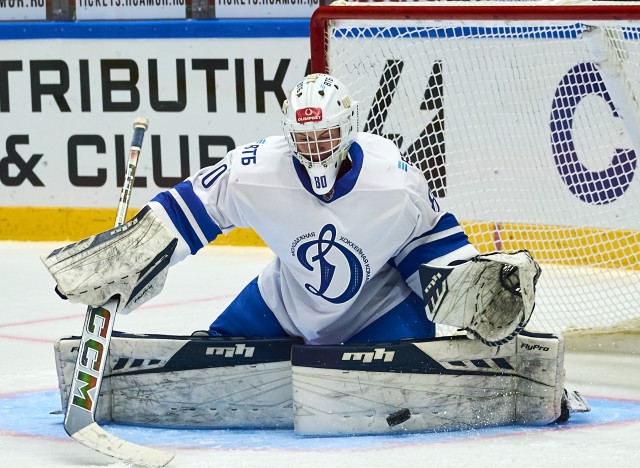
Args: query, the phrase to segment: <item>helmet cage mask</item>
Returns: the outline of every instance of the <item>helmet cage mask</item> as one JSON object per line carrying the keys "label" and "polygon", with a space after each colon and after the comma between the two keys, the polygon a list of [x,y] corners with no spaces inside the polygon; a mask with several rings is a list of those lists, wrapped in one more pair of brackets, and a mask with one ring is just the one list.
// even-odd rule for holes
{"label": "helmet cage mask", "polygon": [[309,75],[295,87],[290,96],[290,99],[284,102],[283,109],[285,116],[283,120],[283,132],[293,155],[307,171],[311,179],[313,189],[316,194],[323,195],[329,192],[333,187],[342,161],[347,158],[349,149],[355,138],[357,131],[357,103],[352,101],[346,88],[336,79],[327,75]]}

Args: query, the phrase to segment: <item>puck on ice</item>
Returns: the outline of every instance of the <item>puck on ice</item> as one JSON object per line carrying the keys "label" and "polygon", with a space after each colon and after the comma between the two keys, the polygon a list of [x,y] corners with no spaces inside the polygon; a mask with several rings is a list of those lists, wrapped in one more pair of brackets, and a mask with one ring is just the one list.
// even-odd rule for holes
{"label": "puck on ice", "polygon": [[392,427],[402,423],[411,418],[411,411],[407,408],[403,408],[389,415],[386,419],[387,423],[388,423],[389,427]]}

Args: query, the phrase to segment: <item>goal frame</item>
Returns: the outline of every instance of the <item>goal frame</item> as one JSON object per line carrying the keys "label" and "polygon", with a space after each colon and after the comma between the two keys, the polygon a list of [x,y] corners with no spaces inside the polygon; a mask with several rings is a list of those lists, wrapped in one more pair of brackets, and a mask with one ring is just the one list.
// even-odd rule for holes
{"label": "goal frame", "polygon": [[327,46],[327,30],[331,21],[348,19],[361,20],[428,19],[435,20],[522,21],[552,20],[561,21],[581,20],[588,21],[604,21],[608,19],[618,21],[640,21],[640,5],[605,5],[601,4],[583,5],[473,5],[430,5],[384,4],[370,5],[354,5],[322,6],[316,9],[310,20],[310,37],[311,71],[315,73],[324,73],[329,71],[325,53]]}
{"label": "goal frame", "polygon": [[[337,22],[337,29],[349,29],[349,20],[353,20],[355,28],[377,27],[379,21],[383,29],[397,22],[400,29],[404,20],[409,25],[423,20],[433,23],[442,22],[443,29],[449,27],[448,23],[461,24],[465,27],[494,28],[496,23],[505,22],[510,27],[531,27],[531,23],[570,25],[578,24],[609,27],[619,23],[623,28],[634,22],[633,27],[640,29],[640,1],[633,4],[607,4],[600,2],[585,4],[558,5],[529,3],[525,4],[489,2],[482,4],[446,4],[442,3],[420,4],[402,4],[388,2],[384,3],[336,5],[319,7],[312,16],[310,24],[311,73],[337,73],[337,69],[342,69],[339,56],[340,46],[332,51],[329,47],[333,36],[331,31],[332,23]],[[516,243],[520,249],[523,242],[536,243],[539,249],[548,251],[547,245],[557,243],[555,235],[546,235],[547,228],[561,232],[570,232],[577,240],[567,259],[553,256],[540,258],[546,261],[557,271],[586,266],[593,270],[602,268],[607,276],[615,271],[616,278],[627,284],[628,280],[621,276],[629,270],[640,270],[636,259],[635,268],[609,261],[592,264],[580,261],[573,262],[574,255],[583,255],[589,258],[600,255],[596,251],[584,253],[584,248],[591,239],[607,233],[598,227],[581,231],[581,225],[542,222],[529,238],[501,234],[530,227],[528,219],[522,226],[503,225],[501,220],[488,220],[497,223],[492,227],[484,226],[486,219],[480,218],[472,221],[481,231],[472,230],[472,234],[482,233],[482,242],[495,245],[499,250],[511,251]],[[633,331],[635,336],[640,327],[640,318],[636,312],[629,321],[619,321],[614,325],[601,325],[589,322],[597,309],[596,304],[584,315],[585,320],[571,326],[573,330],[599,330],[608,334],[616,330]],[[629,118],[630,112],[619,112],[630,125],[624,126],[632,147],[640,157],[639,113],[636,107],[633,118]],[[604,76],[613,73],[599,59],[593,59],[609,93],[618,107],[623,90],[619,81],[615,91],[610,80]],[[625,247],[628,239],[632,239],[633,231],[623,228],[614,237],[613,244],[623,238]],[[590,271],[587,284],[600,277],[600,273]],[[564,320],[565,306],[563,298],[560,306]],[[571,305],[567,317],[576,312]],[[592,36],[587,45],[598,42]],[[566,327],[555,331],[567,333]],[[609,242],[609,238],[602,237],[605,243]],[[634,286],[634,295],[640,290]],[[493,236],[487,242],[486,236]],[[329,63],[336,59],[339,63]],[[579,292],[572,292],[575,297]],[[636,127],[633,131],[628,127]]]}

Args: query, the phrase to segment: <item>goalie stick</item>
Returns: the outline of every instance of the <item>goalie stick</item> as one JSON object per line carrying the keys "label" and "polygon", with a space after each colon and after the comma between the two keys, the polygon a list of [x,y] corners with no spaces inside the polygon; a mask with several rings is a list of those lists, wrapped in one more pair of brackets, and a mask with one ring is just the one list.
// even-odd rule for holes
{"label": "goalie stick", "polygon": [[[118,300],[113,298],[101,307],[88,307],[72,381],[71,389],[65,415],[64,424],[65,431],[75,440],[92,449],[107,455],[133,464],[154,467],[164,466],[173,460],[174,454],[134,444],[121,439],[102,429],[95,421],[95,416],[102,379],[105,371],[109,346],[114,325]],[[134,131],[129,152],[128,165],[118,205],[115,226],[118,227],[124,223],[129,203],[139,156],[145,132],[148,127],[148,119],[138,118],[133,123]]]}

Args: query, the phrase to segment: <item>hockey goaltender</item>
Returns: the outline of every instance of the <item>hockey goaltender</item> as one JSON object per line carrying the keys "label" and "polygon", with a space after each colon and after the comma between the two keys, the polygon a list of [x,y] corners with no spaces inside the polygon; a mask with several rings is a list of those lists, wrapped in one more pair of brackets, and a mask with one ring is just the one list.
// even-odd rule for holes
{"label": "hockey goaltender", "polygon": [[[303,435],[373,434],[406,431],[449,430],[509,424],[548,424],[567,420],[570,412],[590,409],[578,393],[564,390],[563,339],[559,336],[524,331],[534,308],[539,266],[527,251],[479,255],[452,214],[441,209],[421,171],[404,162],[394,142],[370,133],[357,132],[358,107],[344,84],[330,75],[310,74],[296,85],[283,105],[283,135],[272,136],[233,149],[216,166],[206,167],[168,191],[161,192],[125,225],[56,250],[43,260],[63,297],[97,308],[115,298],[118,313],[128,313],[161,292],[169,267],[199,250],[219,235],[240,226],[254,228],[276,256],[205,331],[183,336],[113,334],[96,413],[96,420],[170,427],[237,428],[291,428]],[[62,404],[67,405],[80,339],[64,338],[55,345]],[[435,337],[435,323],[460,329],[454,336]]]}

